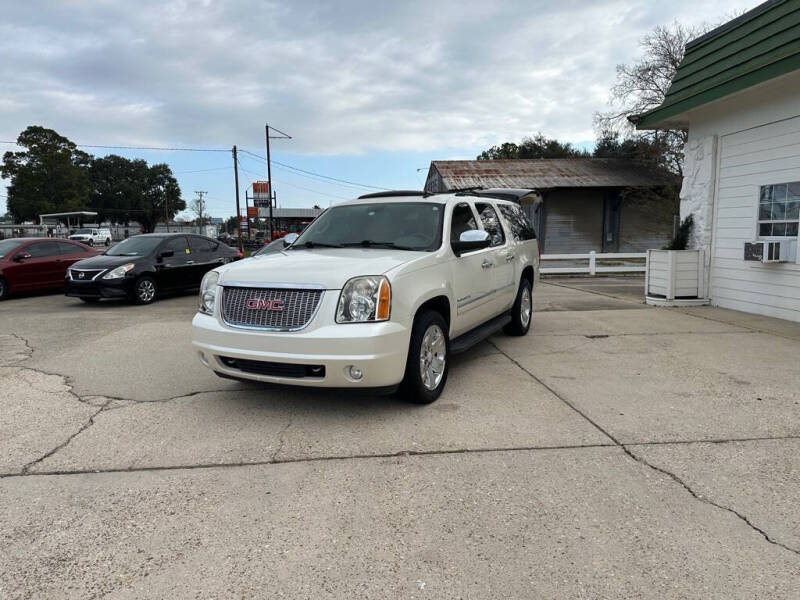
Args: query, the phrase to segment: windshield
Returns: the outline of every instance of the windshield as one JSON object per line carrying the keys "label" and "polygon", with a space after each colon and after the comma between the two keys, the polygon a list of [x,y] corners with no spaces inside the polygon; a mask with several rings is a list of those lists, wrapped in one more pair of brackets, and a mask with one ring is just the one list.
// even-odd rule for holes
{"label": "windshield", "polygon": [[108,250],[105,254],[111,256],[143,256],[151,253],[161,242],[163,238],[157,237],[134,236],[126,239],[120,242]]}
{"label": "windshield", "polygon": [[385,201],[365,204],[339,205],[327,210],[309,225],[291,247],[293,249],[318,246],[323,247],[345,247],[356,246],[386,248],[385,247],[419,251],[433,251],[441,246],[444,205],[439,203],[415,202],[393,202]]}
{"label": "windshield", "polygon": [[0,241],[0,258],[9,255],[14,252],[16,248],[20,246],[24,242],[20,240],[12,240],[6,240]]}
{"label": "windshield", "polygon": [[76,230],[74,235],[81,234],[91,234],[93,230],[89,229],[79,229],[77,230]]}

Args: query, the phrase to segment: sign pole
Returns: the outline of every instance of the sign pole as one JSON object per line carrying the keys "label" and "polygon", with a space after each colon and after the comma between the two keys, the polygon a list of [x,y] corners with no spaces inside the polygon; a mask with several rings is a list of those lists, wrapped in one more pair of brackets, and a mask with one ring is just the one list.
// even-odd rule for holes
{"label": "sign pole", "polygon": [[243,252],[243,247],[241,235],[241,223],[240,202],[239,193],[238,170],[237,148],[235,144],[232,150],[233,156],[235,179],[236,214],[236,228],[239,252]]}

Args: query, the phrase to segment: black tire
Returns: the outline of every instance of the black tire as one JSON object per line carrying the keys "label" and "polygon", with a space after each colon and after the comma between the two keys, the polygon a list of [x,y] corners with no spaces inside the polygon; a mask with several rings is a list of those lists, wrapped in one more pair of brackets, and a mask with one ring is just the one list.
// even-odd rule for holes
{"label": "black tire", "polygon": [[509,335],[514,336],[522,336],[528,333],[531,325],[533,314],[532,286],[530,281],[526,278],[522,278],[515,301],[511,311],[512,321],[504,327],[504,332]]}
{"label": "black tire", "polygon": [[89,304],[96,303],[100,301],[100,298],[83,297],[79,298],[84,302]]}
{"label": "black tire", "polygon": [[151,304],[156,299],[158,292],[157,284],[153,278],[147,275],[143,275],[136,279],[133,286],[131,294],[131,301],[136,304],[141,305]]}
{"label": "black tire", "polygon": [[[399,393],[402,398],[410,402],[421,404],[428,404],[434,402],[441,394],[445,386],[449,369],[449,356],[450,344],[447,323],[440,313],[432,310],[426,310],[421,312],[416,316],[412,330],[404,379],[400,386]],[[437,331],[444,343],[444,354],[442,368],[439,375],[435,370],[435,363],[439,353],[430,354],[431,348],[423,351],[423,343],[434,341],[433,348],[442,346],[436,337]],[[428,373],[426,364],[430,365],[433,360],[433,370]],[[423,377],[423,368],[429,375],[427,382]],[[431,337],[426,339],[430,331]]]}
{"label": "black tire", "polygon": [[92,247],[94,244],[93,239],[90,238],[86,243],[88,246]]}
{"label": "black tire", "polygon": [[4,278],[0,277],[0,301],[7,299],[10,294],[10,290],[9,286],[7,282]]}
{"label": "black tire", "polygon": [[111,245],[111,241],[110,238],[107,238],[104,243],[105,246],[108,247]]}

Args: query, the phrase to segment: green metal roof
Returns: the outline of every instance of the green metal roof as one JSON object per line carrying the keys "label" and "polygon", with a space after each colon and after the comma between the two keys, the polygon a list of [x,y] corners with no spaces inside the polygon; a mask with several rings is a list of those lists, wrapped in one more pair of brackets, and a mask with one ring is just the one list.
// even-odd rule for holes
{"label": "green metal roof", "polygon": [[638,129],[650,129],[686,126],[686,112],[690,110],[800,68],[800,0],[770,0],[687,44],[684,57],[675,74],[663,103],[652,111],[630,118]]}

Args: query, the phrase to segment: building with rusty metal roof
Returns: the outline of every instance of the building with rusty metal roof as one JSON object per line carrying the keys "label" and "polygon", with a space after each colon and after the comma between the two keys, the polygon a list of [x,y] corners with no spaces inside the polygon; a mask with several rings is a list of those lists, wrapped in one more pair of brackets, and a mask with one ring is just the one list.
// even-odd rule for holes
{"label": "building with rusty metal roof", "polygon": [[542,251],[553,254],[596,252],[635,252],[664,246],[672,238],[676,206],[667,206],[652,195],[631,194],[630,190],[642,190],[677,184],[677,178],[624,159],[587,157],[560,159],[457,160],[431,162],[425,186],[426,191],[435,193],[482,188],[510,188],[535,190],[539,194],[529,196],[538,200],[522,204],[537,230]]}

